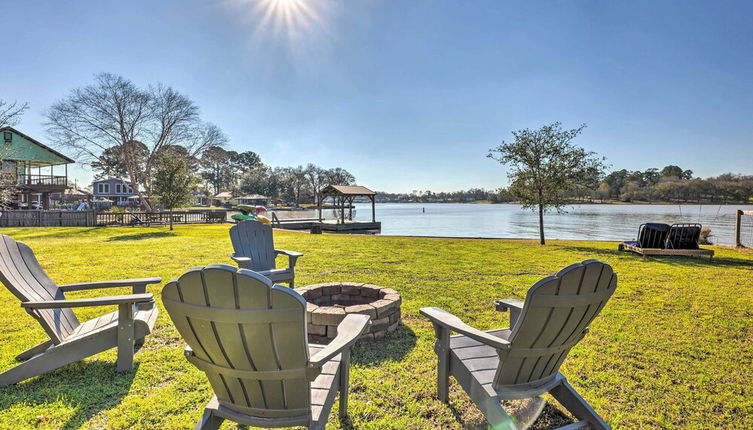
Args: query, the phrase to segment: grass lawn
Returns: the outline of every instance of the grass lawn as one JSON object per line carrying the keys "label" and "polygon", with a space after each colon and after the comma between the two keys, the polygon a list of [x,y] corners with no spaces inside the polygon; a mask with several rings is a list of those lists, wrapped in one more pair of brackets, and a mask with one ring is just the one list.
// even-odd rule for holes
{"label": "grass lawn", "polygon": [[[351,380],[350,422],[338,422],[336,404],[328,424],[332,428],[483,428],[483,418],[453,381],[449,407],[435,399],[435,361],[432,326],[417,313],[422,306],[440,306],[482,330],[505,326],[508,315],[495,313],[491,300],[501,298],[523,298],[530,284],[570,263],[597,257],[612,264],[620,279],[616,294],[591,327],[591,332],[571,353],[561,369],[574,386],[614,428],[753,429],[753,253],[718,247],[715,259],[659,258],[645,261],[635,255],[617,252],[615,243],[556,241],[543,248],[528,240],[463,240],[308,234],[276,232],[276,246],[306,253],[297,266],[298,285],[332,281],[358,281],[393,287],[403,295],[403,325],[384,341],[356,345]],[[9,388],[0,389],[0,428],[193,428],[211,394],[204,376],[184,359],[182,342],[159,301],[161,313],[154,332],[137,355],[135,373],[115,373],[115,349]],[[213,263],[230,263],[229,225],[177,226],[173,233],[164,228],[59,228],[5,229],[1,232],[29,244],[55,281],[65,283],[159,275],[166,281],[193,267]],[[45,339],[42,329],[19,305],[18,300],[3,288],[0,294],[0,371],[14,366],[14,355]],[[564,418],[554,403],[537,425],[541,429]],[[86,308],[75,311],[84,320],[115,309]],[[107,289],[98,294],[118,294],[128,290]],[[71,298],[97,295],[85,292],[70,294]],[[159,298],[161,285],[149,288]]]}

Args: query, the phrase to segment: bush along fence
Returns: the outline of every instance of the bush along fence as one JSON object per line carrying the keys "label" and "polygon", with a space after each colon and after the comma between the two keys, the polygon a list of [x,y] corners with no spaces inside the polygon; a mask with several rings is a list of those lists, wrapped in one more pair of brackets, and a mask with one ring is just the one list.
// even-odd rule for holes
{"label": "bush along fence", "polygon": [[227,211],[175,211],[171,214],[167,212],[120,212],[68,211],[3,211],[0,215],[0,227],[88,227],[169,225],[171,215],[174,224],[191,224],[222,223],[227,221]]}

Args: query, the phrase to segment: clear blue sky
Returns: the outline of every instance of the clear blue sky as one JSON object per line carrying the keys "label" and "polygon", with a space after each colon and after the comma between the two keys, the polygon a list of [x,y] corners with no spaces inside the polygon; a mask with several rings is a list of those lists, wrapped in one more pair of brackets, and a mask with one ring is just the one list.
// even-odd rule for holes
{"label": "clear blue sky", "polygon": [[[510,131],[560,120],[566,127],[589,124],[577,143],[606,157],[614,168],[642,169],[675,163],[704,177],[730,171],[753,175],[753,2],[638,1],[357,1],[248,0],[198,1],[2,1],[3,64],[0,68],[0,99],[30,102],[31,108],[18,128],[45,142],[44,111],[73,88],[90,83],[95,72],[119,73],[140,85],[163,82],[189,95],[201,108],[203,117],[221,127],[229,135],[231,149],[256,151],[270,165],[296,165],[311,162],[327,167],[342,166],[353,172],[361,184],[384,191],[447,190],[474,187],[496,188],[506,183],[504,168],[485,157],[487,150],[510,136]],[[289,13],[265,14],[274,2],[288,2]],[[78,179],[88,181],[92,174],[77,168]]]}

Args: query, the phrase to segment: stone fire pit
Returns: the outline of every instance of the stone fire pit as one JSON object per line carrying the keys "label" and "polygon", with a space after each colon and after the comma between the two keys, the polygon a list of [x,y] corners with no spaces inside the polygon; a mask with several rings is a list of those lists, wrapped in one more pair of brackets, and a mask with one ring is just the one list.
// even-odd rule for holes
{"label": "stone fire pit", "polygon": [[365,314],[371,317],[371,329],[360,338],[364,340],[370,340],[379,339],[397,328],[401,317],[401,297],[395,290],[370,284],[344,282],[315,284],[296,289],[307,301],[307,315],[309,342],[314,343],[327,343],[337,335],[337,325],[344,319],[347,314]]}

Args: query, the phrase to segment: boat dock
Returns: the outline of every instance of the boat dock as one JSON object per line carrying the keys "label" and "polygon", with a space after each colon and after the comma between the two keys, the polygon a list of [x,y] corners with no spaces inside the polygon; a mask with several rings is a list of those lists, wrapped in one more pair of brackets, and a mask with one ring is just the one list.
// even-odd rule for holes
{"label": "boat dock", "polygon": [[323,220],[321,221],[316,218],[303,218],[279,219],[275,217],[272,224],[274,228],[294,230],[309,230],[315,233],[324,231],[331,232],[340,232],[361,233],[369,231],[377,231],[381,229],[381,222],[377,221],[352,221],[340,222]]}

